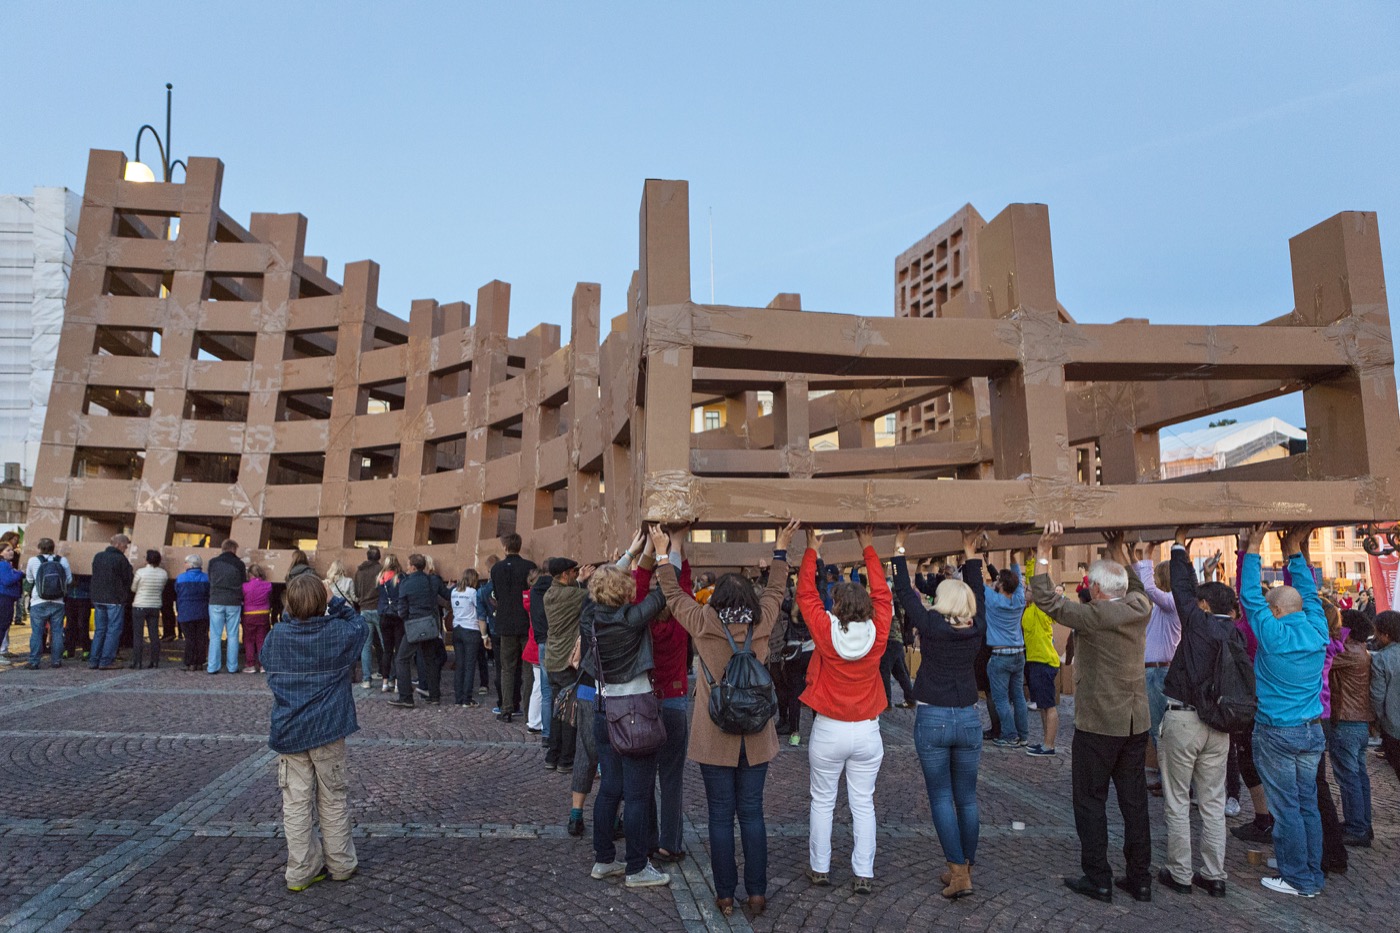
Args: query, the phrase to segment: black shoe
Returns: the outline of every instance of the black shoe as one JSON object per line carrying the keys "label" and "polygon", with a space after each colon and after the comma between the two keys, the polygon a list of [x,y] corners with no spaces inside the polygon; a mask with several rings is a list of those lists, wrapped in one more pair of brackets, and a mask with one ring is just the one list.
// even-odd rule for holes
{"label": "black shoe", "polygon": [[478,702],[474,700],[468,700],[459,704],[459,705],[465,708],[476,708],[480,706]]}
{"label": "black shoe", "polygon": [[527,726],[527,733],[534,735],[541,735],[543,730],[540,728],[531,727]]}
{"label": "black shoe", "polygon": [[1344,834],[1342,840],[1343,845],[1349,847],[1371,848],[1373,840],[1373,834],[1368,834],[1364,836],[1356,836]]}
{"label": "black shoe", "polygon": [[573,765],[561,765],[557,767],[557,772],[561,774],[567,774],[571,773],[573,769]]}
{"label": "black shoe", "polygon": [[1139,902],[1150,902],[1152,898],[1152,891],[1150,883],[1139,883],[1127,878],[1120,878],[1115,881],[1115,887],[1127,893]]}
{"label": "black shoe", "polygon": [[[991,741],[1000,737],[1000,734],[998,730],[987,729],[983,731],[983,741]],[[1068,880],[1066,882],[1068,885]]]}
{"label": "black shoe", "polygon": [[499,713],[496,717],[497,720],[504,723],[510,723],[512,720],[512,713]]}
{"label": "black shoe", "polygon": [[432,705],[441,705],[441,697],[429,697],[425,699],[425,703]]}
{"label": "black shoe", "polygon": [[[1165,867],[1159,871],[1158,877],[1158,881],[1161,885],[1176,893],[1190,895],[1193,891],[1192,884],[1184,884],[1177,882]],[[1193,879],[1193,884],[1195,878],[1201,877],[1197,874]]]}
{"label": "black shoe", "polygon": [[545,761],[544,766],[545,770],[550,771],[557,771],[557,764],[549,761]]}
{"label": "black shoe", "polygon": [[415,702],[411,699],[407,699],[395,698],[390,700],[388,705],[394,707],[411,709],[415,707]]}
{"label": "black shoe", "polygon": [[1346,874],[1349,866],[1347,860],[1324,859],[1320,866],[1325,876],[1334,874],[1341,875]]}
{"label": "black shoe", "polygon": [[29,663],[26,665],[27,669],[32,670],[40,670],[40,665],[36,662],[34,663]]}
{"label": "black shoe", "polygon": [[1192,883],[1195,887],[1199,887],[1212,897],[1222,898],[1227,896],[1226,883],[1224,880],[1217,880],[1205,879],[1199,873],[1193,874]]}
{"label": "black shoe", "polygon": [[1241,841],[1259,843],[1272,843],[1272,824],[1267,828],[1262,828],[1256,820],[1231,829],[1231,834]]}
{"label": "black shoe", "polygon": [[567,831],[570,836],[581,837],[584,831],[584,821],[582,815],[576,817],[571,815],[568,821]]}
{"label": "black shoe", "polygon": [[1066,887],[1076,893],[1104,903],[1112,903],[1113,897],[1111,888],[1101,887],[1096,884],[1086,876],[1078,878],[1064,878],[1063,882]]}

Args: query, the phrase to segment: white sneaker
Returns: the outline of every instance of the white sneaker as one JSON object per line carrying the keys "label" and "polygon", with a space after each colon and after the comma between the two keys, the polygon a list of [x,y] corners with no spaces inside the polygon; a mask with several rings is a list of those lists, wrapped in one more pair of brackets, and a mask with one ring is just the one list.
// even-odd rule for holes
{"label": "white sneaker", "polygon": [[1224,814],[1228,817],[1234,817],[1239,815],[1241,811],[1240,803],[1235,797],[1227,798],[1224,809]]}
{"label": "white sneaker", "polygon": [[596,880],[600,880],[625,874],[626,870],[625,863],[621,861],[615,861],[610,863],[595,862],[589,876]]}
{"label": "white sneaker", "polygon": [[658,871],[649,861],[639,873],[626,875],[625,884],[628,888],[638,887],[648,887],[669,885],[671,875]]}
{"label": "white sneaker", "polygon": [[1261,885],[1270,890],[1278,893],[1309,898],[1316,897],[1316,893],[1304,893],[1298,890],[1281,877],[1261,878]]}
{"label": "white sneaker", "polygon": [[369,681],[362,681],[360,685],[364,690],[370,690],[372,686]]}

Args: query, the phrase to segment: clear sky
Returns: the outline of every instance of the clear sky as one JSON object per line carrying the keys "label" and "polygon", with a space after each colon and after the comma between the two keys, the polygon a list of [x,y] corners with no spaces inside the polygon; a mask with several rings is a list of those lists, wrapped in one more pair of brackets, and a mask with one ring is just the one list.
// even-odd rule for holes
{"label": "clear sky", "polygon": [[[512,334],[546,320],[566,326],[575,281],[601,282],[605,317],[620,313],[636,258],[637,210],[645,177],[690,180],[694,298],[709,300],[709,218],[714,226],[714,297],[720,303],[764,305],[776,292],[799,291],[810,310],[892,314],[894,257],[969,200],[989,219],[1011,201],[1049,204],[1060,302],[1081,321],[1256,323],[1292,309],[1287,238],[1343,209],[1377,210],[1392,280],[1400,263],[1400,4],[1387,2],[989,3],[270,3],[0,2],[0,191],[21,192],[40,184],[82,188],[88,148],[130,149],[140,123],[163,124],[164,82],[176,84],[174,154],[225,160],[224,208],[243,222],[252,211],[301,212],[309,217],[308,252],[327,256],[338,279],[346,262],[372,257],[381,263],[381,307],[405,317],[411,299],[470,300],[493,277],[512,283]],[[1301,404],[1278,402],[1266,411],[1301,422]]]}

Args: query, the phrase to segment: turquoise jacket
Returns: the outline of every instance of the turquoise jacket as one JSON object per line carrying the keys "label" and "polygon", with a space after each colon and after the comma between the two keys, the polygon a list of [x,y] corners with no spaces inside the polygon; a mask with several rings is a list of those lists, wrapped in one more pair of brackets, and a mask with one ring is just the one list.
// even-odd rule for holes
{"label": "turquoise jacket", "polygon": [[1293,585],[1303,599],[1303,610],[1276,618],[1261,593],[1261,562],[1258,553],[1244,555],[1240,580],[1240,597],[1258,641],[1255,666],[1258,707],[1256,721],[1269,726],[1291,726],[1303,724],[1321,717],[1323,711],[1321,693],[1329,634],[1327,621],[1308,562],[1299,553],[1289,557],[1289,568]]}

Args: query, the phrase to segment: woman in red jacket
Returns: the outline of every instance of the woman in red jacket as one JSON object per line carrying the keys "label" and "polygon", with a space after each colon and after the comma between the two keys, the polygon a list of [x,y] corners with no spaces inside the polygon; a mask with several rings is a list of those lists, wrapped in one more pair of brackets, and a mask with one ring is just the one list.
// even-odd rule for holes
{"label": "woman in red jacket", "polygon": [[851,581],[834,586],[832,610],[826,610],[815,584],[815,571],[822,539],[818,531],[808,530],[808,545],[798,577],[797,599],[815,645],[807,675],[807,688],[800,699],[816,713],[809,746],[811,804],[809,822],[809,876],[815,885],[829,885],[832,818],[841,775],[844,769],[854,832],[852,859],[855,894],[872,892],[876,826],[873,793],[883,756],[878,717],[887,705],[879,668],[888,638],[892,615],[892,597],[873,543],[873,525],[857,530],[866,566],[870,591]]}

